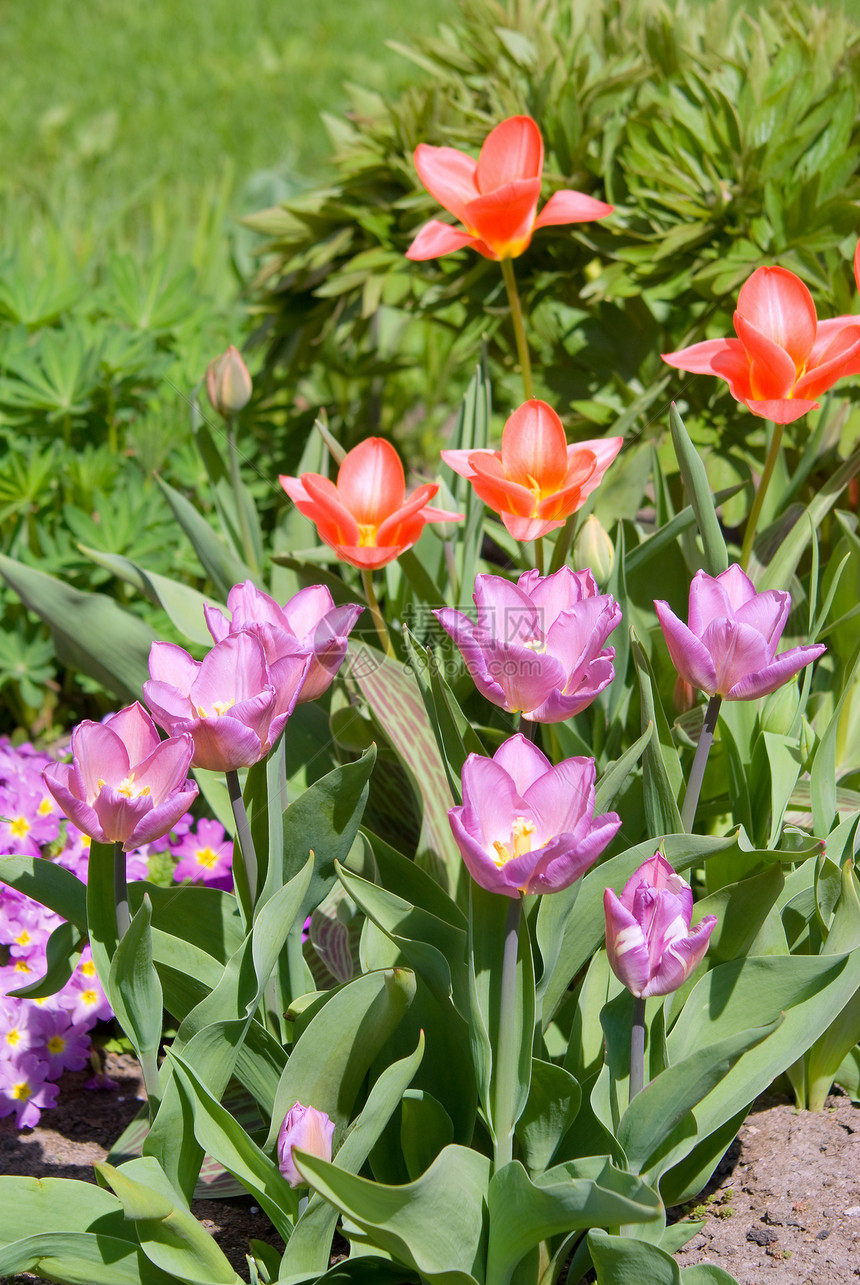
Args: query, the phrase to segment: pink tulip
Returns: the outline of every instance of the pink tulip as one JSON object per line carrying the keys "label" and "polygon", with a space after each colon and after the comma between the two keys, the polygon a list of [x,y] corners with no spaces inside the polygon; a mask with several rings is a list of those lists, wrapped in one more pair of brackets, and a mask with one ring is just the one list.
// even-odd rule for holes
{"label": "pink tulip", "polygon": [[655,608],[675,668],[683,679],[712,697],[718,695],[730,700],[750,700],[773,692],[827,650],[823,644],[795,647],[777,656],[776,652],[792,603],[788,592],[772,590],[760,593],[736,563],[715,578],[702,571],[696,573],[689,591],[689,626],[679,620],[664,601],[655,601]]}
{"label": "pink tulip", "polygon": [[67,817],[85,834],[102,843],[121,842],[126,852],[167,835],[197,796],[197,785],[187,779],[193,752],[192,738],[182,732],[162,742],[153,721],[138,702],[100,722],[84,721],[72,733],[72,764],[52,763],[44,769],[45,783]]}
{"label": "pink tulip", "polygon": [[229,621],[218,608],[206,606],[204,610],[207,625],[215,643],[240,631],[248,631],[257,636],[263,647],[273,683],[280,692],[280,672],[286,670],[286,690],[291,691],[294,657],[300,652],[311,654],[310,667],[298,693],[297,704],[315,700],[327,690],[338,671],[346,653],[349,634],[363,608],[355,603],[336,608],[328,587],[320,585],[309,586],[299,591],[281,608],[249,580],[230,589],[227,602],[232,617]]}
{"label": "pink tulip", "polygon": [[328,1114],[313,1107],[306,1107],[297,1101],[287,1114],[280,1129],[277,1144],[278,1163],[280,1171],[291,1187],[303,1185],[306,1181],[297,1170],[293,1158],[293,1149],[297,1147],[327,1161],[332,1161],[332,1143],[335,1127]]}
{"label": "pink tulip", "polygon": [[545,723],[562,721],[586,708],[614,677],[614,649],[603,647],[608,636],[621,620],[621,610],[611,596],[599,594],[592,573],[563,567],[550,576],[541,577],[535,569],[522,574],[515,585],[501,577],[482,575],[476,576],[474,598],[477,609],[476,623],[454,609],[439,609],[434,614],[458,646],[477,688],[493,703],[528,720]]}
{"label": "pink tulip", "polygon": [[512,898],[525,894],[556,892],[570,885],[586,871],[612,839],[622,823],[614,812],[595,817],[595,763],[589,758],[569,758],[554,767],[543,753],[522,734],[516,734],[501,745],[492,759],[474,754],[469,755],[462,770],[463,804],[448,811],[451,828],[470,874],[484,889]]}
{"label": "pink tulip", "polygon": [[215,771],[230,771],[253,764],[266,755],[279,736],[294,705],[309,664],[309,655],[302,651],[280,662],[277,690],[267,663],[262,643],[252,634],[246,631],[231,634],[215,645],[201,663],[175,644],[156,642],[151,648],[149,664],[151,678],[143,687],[144,696],[157,722],[171,734],[189,733],[194,745],[193,765]]}
{"label": "pink tulip", "polygon": [[678,989],[705,955],[711,934],[717,922],[714,915],[705,915],[694,931],[690,929],[693,901],[690,885],[676,872],[658,851],[654,856],[641,865],[625,885],[619,898],[612,889],[605,889],[606,947],[611,969],[636,998],[665,995]]}

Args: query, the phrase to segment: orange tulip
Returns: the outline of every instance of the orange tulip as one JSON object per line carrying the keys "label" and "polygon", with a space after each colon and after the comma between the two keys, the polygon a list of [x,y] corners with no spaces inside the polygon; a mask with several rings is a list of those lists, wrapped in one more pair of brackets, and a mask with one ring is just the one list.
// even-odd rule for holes
{"label": "orange tulip", "polygon": [[580,508],[589,494],[597,487],[623,444],[621,436],[568,445],[560,419],[553,409],[542,401],[532,399],[522,405],[510,416],[503,430],[501,450],[442,450],[442,458],[455,472],[469,479],[480,498],[498,513],[510,534],[519,541],[534,540],[563,525],[566,518]]}
{"label": "orange tulip", "polygon": [[537,216],[544,156],[543,142],[537,124],[528,116],[516,116],[502,122],[486,137],[478,161],[457,149],[420,144],[413,155],[419,178],[432,196],[464,225],[461,229],[433,219],[419,231],[405,257],[422,261],[444,255],[468,245],[487,258],[498,260],[515,258],[526,250],[537,227],[600,219],[612,212],[613,207],[577,191],[557,190]]}
{"label": "orange tulip", "polygon": [[320,538],[334,550],[340,559],[360,569],[373,570],[395,559],[418,540],[426,522],[459,521],[464,516],[426,507],[439,488],[434,484],[422,484],[406,499],[403,466],[394,448],[385,440],[373,437],[364,441],[347,453],[340,467],[336,484],[320,474],[307,473],[298,478],[280,475],[281,485],[302,513],[316,524]]}
{"label": "orange tulip", "polygon": [[[662,357],[668,364],[689,372],[713,374],[727,382],[732,396],[756,414],[779,424],[790,423],[818,406],[817,398],[841,378],[860,371],[860,316],[845,316],[819,321],[811,294],[802,281],[791,272],[775,265],[758,268],[741,288],[733,321],[737,337],[708,340]],[[860,244],[854,266],[860,285]]]}

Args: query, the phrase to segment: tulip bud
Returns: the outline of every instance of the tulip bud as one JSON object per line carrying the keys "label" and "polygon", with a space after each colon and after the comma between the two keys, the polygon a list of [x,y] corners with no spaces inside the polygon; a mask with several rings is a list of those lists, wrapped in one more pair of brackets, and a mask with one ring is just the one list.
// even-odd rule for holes
{"label": "tulip bud", "polygon": [[292,1188],[306,1183],[293,1163],[292,1148],[297,1147],[327,1161],[332,1158],[332,1142],[335,1126],[327,1114],[312,1107],[305,1107],[297,1101],[287,1114],[279,1132],[277,1148],[279,1170]]}
{"label": "tulip bud", "polygon": [[762,713],[761,726],[764,731],[784,736],[789,734],[798,709],[800,694],[796,682],[783,686],[767,698]]}
{"label": "tulip bud", "polygon": [[208,396],[214,410],[226,420],[243,409],[250,399],[252,392],[252,380],[247,368],[235,346],[231,345],[225,353],[211,362],[206,373],[206,387]]}
{"label": "tulip bud", "polygon": [[577,534],[574,546],[574,562],[576,566],[589,567],[599,585],[605,585],[611,576],[615,563],[615,550],[614,545],[607,532],[594,514],[588,516]]}

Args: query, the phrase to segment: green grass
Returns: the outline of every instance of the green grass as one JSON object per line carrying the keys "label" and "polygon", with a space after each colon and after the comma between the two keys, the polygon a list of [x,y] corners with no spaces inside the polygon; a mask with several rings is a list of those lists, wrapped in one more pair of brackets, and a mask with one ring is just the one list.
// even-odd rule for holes
{"label": "green grass", "polygon": [[416,74],[412,65],[384,45],[388,38],[407,40],[455,12],[455,0],[434,0],[409,8],[397,0],[317,0],[312,4],[274,0],[153,0],[142,8],[126,0],[44,0],[39,4],[7,5],[0,33],[0,55],[4,68],[4,111],[0,120],[0,151],[5,159],[0,189],[28,208],[65,221],[78,216],[91,228],[118,221],[146,240],[155,202],[155,236],[175,233],[177,222],[197,223],[195,207],[226,189],[233,207],[255,200],[253,190],[241,201],[237,195],[250,177],[260,171],[274,172],[269,184],[257,182],[263,196],[320,180],[328,145],[319,113],[343,110],[345,80],[394,93]]}

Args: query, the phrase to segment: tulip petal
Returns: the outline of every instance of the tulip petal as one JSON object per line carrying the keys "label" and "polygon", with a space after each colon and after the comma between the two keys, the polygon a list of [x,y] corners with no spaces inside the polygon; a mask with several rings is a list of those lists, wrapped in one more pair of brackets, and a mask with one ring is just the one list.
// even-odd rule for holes
{"label": "tulip petal", "polygon": [[599,486],[607,469],[615,459],[624,443],[624,437],[613,437],[609,438],[590,440],[576,444],[568,450],[571,459],[576,452],[582,450],[592,453],[595,457],[595,466],[592,472],[581,484],[581,491],[584,499]]}
{"label": "tulip petal", "polygon": [[674,353],[662,354],[662,360],[672,366],[691,373],[702,373],[711,374],[726,381],[733,397],[739,402],[746,403],[752,395],[750,380],[750,363],[742,342],[735,338],[724,338],[701,342]]}
{"label": "tulip petal", "polygon": [[486,448],[474,449],[443,449],[440,453],[443,460],[456,474],[471,479],[474,475],[474,470],[470,462],[472,455],[493,456],[500,461],[501,457],[500,452]]}
{"label": "tulip petal", "polygon": [[472,469],[471,481],[476,494],[495,511],[501,514],[509,513],[522,517],[531,517],[535,508],[537,495],[520,482],[509,479],[505,473],[501,457],[491,454],[473,452],[469,462]]}
{"label": "tulip petal", "polygon": [[[794,380],[806,364],[815,342],[817,323],[815,306],[809,290],[796,275],[780,267],[761,267],[754,272],[741,288],[738,299],[737,313],[761,335],[785,351],[795,368]],[[739,328],[738,333],[743,341],[745,337]]]}
{"label": "tulip petal", "polygon": [[753,401],[788,399],[792,393],[798,372],[792,356],[780,345],[738,312],[734,313],[734,322],[736,331],[745,348],[750,365],[750,385]]}
{"label": "tulip petal", "polygon": [[710,695],[715,695],[717,680],[716,669],[708,649],[690,629],[680,621],[665,601],[655,600],[654,606],[675,669],[688,683]]}
{"label": "tulip petal", "polygon": [[[376,536],[376,543],[381,546],[398,543],[406,543],[398,529],[406,524],[411,524],[410,520],[420,515],[425,506],[438,492],[438,484],[425,484],[420,486],[404,501],[401,495],[401,501],[397,507],[388,511],[379,524]],[[419,538],[425,519],[421,516],[414,538]],[[415,539],[409,539],[408,543],[413,543]]]}
{"label": "tulip petal", "polygon": [[523,573],[517,580],[517,587],[529,598],[542,614],[544,635],[549,633],[550,628],[562,612],[587,598],[596,597],[598,592],[596,583],[590,569],[577,572],[565,565],[555,572],[542,578],[536,568]]}
{"label": "tulip petal", "polygon": [[155,841],[170,832],[193,804],[198,794],[198,788],[195,782],[188,781],[185,789],[175,792],[151,809],[137,824],[124,845],[125,850],[129,851]]}
{"label": "tulip petal", "polygon": [[650,963],[647,942],[644,931],[631,912],[622,904],[613,890],[607,887],[604,892],[604,906],[606,925],[606,951],[612,971],[634,996],[641,996],[650,979]]}
{"label": "tulip petal", "polygon": [[260,759],[267,748],[252,727],[226,715],[218,718],[196,720],[188,728],[193,738],[195,748],[193,766],[213,771],[228,771],[252,765]]}
{"label": "tulip petal", "polygon": [[431,196],[463,223],[467,222],[463,214],[466,205],[481,193],[476,181],[478,165],[474,159],[458,149],[419,144],[414,153],[414,163],[420,180]]}
{"label": "tulip petal", "polygon": [[472,201],[465,207],[464,223],[500,258],[516,257],[524,251],[530,242],[540,193],[540,178],[518,179]]}
{"label": "tulip petal", "polygon": [[714,620],[704,632],[701,640],[711,656],[716,672],[716,693],[725,696],[744,676],[757,673],[765,668],[771,660],[771,650],[760,633],[756,630],[733,619]]}
{"label": "tulip petal", "polygon": [[139,764],[161,745],[161,741],[153,721],[138,701],[105,719],[104,725],[117,735],[125,747],[130,764]]}
{"label": "tulip petal", "polygon": [[269,684],[268,671],[262,644],[256,636],[246,630],[229,636],[209,651],[202,661],[196,678],[190,689],[189,696],[195,710],[204,709],[207,716],[215,712],[216,706],[229,701],[238,703],[255,696]]}
{"label": "tulip petal", "polygon": [[448,811],[449,821],[453,835],[469,873],[476,883],[489,891],[515,899],[520,896],[519,889],[511,884],[505,874],[506,866],[499,867],[463,824],[462,816],[464,807],[456,807]]}
{"label": "tulip petal", "polygon": [[752,413],[775,423],[787,424],[795,421],[812,410],[818,408],[819,402],[796,398],[786,399],[759,400],[754,398],[746,399],[746,404]]}
{"label": "tulip petal", "polygon": [[440,257],[467,247],[478,249],[480,240],[464,229],[456,227],[438,220],[431,220],[421,227],[405,253],[405,257],[412,261],[424,261]]}
{"label": "tulip petal", "polygon": [[750,673],[741,678],[725,694],[725,698],[731,700],[748,700],[769,694],[794,677],[807,665],[811,663],[826,651],[825,644],[814,644],[794,648],[778,655],[772,663],[756,673]]}
{"label": "tulip petal", "polygon": [[[507,479],[530,489],[536,486],[542,495],[558,490],[564,483],[570,470],[566,436],[560,418],[549,405],[536,399],[531,399],[519,407],[508,419],[503,429],[501,453],[501,463]],[[594,460],[576,457],[577,471],[589,476],[594,464]]]}
{"label": "tulip petal", "polygon": [[390,443],[381,438],[371,437],[361,442],[345,456],[338,473],[337,490],[339,499],[359,524],[378,526],[404,503],[405,491],[404,470],[398,454]]}
{"label": "tulip petal", "polygon": [[[330,618],[329,614],[336,609],[330,590],[325,585],[310,585],[300,590],[289,599],[282,609],[277,609],[277,614],[300,641]],[[346,607],[337,610],[357,613],[361,609],[356,607]],[[267,600],[268,595],[260,595]],[[272,623],[278,622],[273,619]]]}
{"label": "tulip petal", "polygon": [[307,500],[303,501],[291,496],[300,512],[315,524],[322,539],[336,549],[339,544],[358,544],[360,540],[359,524],[355,517],[345,506],[336,486],[328,478],[314,474],[305,474],[302,479]]}
{"label": "tulip petal", "polygon": [[616,835],[621,826],[621,818],[612,812],[595,818],[584,837],[571,847],[571,835],[560,835],[558,844],[547,844],[523,890],[526,894],[555,892],[567,887],[589,869]]}
{"label": "tulip petal", "polygon": [[796,396],[809,399],[818,397],[830,388],[838,379],[860,372],[860,321],[858,324],[843,328],[831,336],[827,345],[811,358],[806,373],[798,380],[794,391]]}
{"label": "tulip petal", "polygon": [[171,643],[156,641],[151,646],[149,657],[149,673],[152,680],[165,682],[175,687],[180,691],[187,694],[196,678],[200,667],[200,662],[195,661],[188,652],[177,645]]}
{"label": "tulip petal", "polygon": [[493,761],[506,772],[511,779],[518,794],[524,798],[528,790],[537,782],[553,769],[551,762],[536,745],[521,733],[517,733],[502,744],[493,757]]}
{"label": "tulip petal", "polygon": [[606,217],[613,212],[614,207],[580,192],[567,189],[554,192],[540,213],[535,224],[535,229],[547,226],[568,224],[573,222],[590,221]]}
{"label": "tulip petal", "polygon": [[543,167],[544,153],[542,138],[537,124],[529,116],[516,116],[507,119],[495,127],[486,138],[481,150],[475,173],[475,180],[478,192],[482,194],[490,193],[509,183],[523,179],[540,179]]}
{"label": "tulip petal", "polygon": [[757,594],[737,609],[735,617],[739,623],[749,625],[760,633],[769,647],[771,657],[775,652],[787,621],[791,606],[790,595],[783,591],[771,590]]}
{"label": "tulip petal", "polygon": [[716,916],[706,915],[690,934],[671,943],[663,952],[658,966],[651,979],[640,993],[642,998],[670,994],[680,987],[702,960],[707,950],[710,938],[717,921]]}

